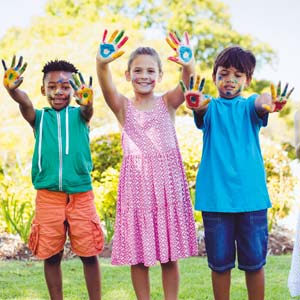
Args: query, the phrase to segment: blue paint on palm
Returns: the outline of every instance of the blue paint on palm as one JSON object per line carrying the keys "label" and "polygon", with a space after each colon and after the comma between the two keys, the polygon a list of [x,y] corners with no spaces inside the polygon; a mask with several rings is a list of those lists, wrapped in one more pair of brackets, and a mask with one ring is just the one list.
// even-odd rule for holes
{"label": "blue paint on palm", "polygon": [[113,44],[100,44],[100,54],[103,58],[107,58],[108,57],[115,52],[115,48]]}
{"label": "blue paint on palm", "polygon": [[192,59],[193,55],[192,51],[190,47],[182,46],[180,46],[179,49],[179,55],[182,61],[184,61],[186,63],[190,61]]}

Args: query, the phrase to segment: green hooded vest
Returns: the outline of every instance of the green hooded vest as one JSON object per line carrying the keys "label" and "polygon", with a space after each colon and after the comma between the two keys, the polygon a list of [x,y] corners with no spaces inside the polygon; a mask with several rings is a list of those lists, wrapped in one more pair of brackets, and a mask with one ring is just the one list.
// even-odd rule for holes
{"label": "green hooded vest", "polygon": [[88,125],[81,115],[80,108],[68,106],[61,111],[57,111],[51,108],[45,108],[41,110],[36,110],[36,116],[34,128],[35,132],[35,145],[32,162],[32,181],[35,189],[45,189],[53,191],[61,191],[70,194],[92,190],[91,177],[92,163],[89,139],[89,129]]}

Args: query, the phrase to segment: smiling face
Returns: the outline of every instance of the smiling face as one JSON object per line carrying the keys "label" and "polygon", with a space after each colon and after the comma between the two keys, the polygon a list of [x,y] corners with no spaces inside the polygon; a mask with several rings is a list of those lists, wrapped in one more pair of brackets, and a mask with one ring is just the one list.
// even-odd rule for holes
{"label": "smiling face", "polygon": [[133,88],[135,93],[143,94],[147,94],[152,93],[156,83],[161,81],[162,76],[162,72],[159,71],[159,67],[156,58],[150,55],[146,55],[142,54],[144,55],[139,55],[135,57],[130,66],[129,70],[125,72],[126,80],[132,82]]}
{"label": "smiling face", "polygon": [[251,80],[246,78],[246,74],[240,71],[233,67],[226,68],[221,66],[219,66],[215,75],[213,75],[213,80],[217,87],[219,92],[220,97],[227,99],[231,99],[240,95],[243,89],[249,85]]}
{"label": "smiling face", "polygon": [[41,88],[42,94],[46,96],[49,103],[52,108],[58,111],[68,106],[70,102],[73,95],[73,89],[69,83],[69,79],[73,80],[72,79],[72,73],[63,71],[52,71],[47,73],[44,79],[43,85]]}

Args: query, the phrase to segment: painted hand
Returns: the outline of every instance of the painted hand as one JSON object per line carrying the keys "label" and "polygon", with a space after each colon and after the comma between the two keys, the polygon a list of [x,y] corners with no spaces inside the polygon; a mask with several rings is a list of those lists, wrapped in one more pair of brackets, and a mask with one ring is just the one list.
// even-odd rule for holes
{"label": "painted hand", "polygon": [[200,76],[198,75],[196,76],[196,80],[194,84],[194,77],[193,74],[190,78],[189,89],[187,89],[183,81],[181,79],[180,84],[183,91],[186,103],[186,106],[191,109],[199,109],[207,105],[211,100],[210,98],[206,98],[202,93],[202,91],[204,87],[205,82],[205,78],[203,78],[200,83]]}
{"label": "painted hand", "polygon": [[125,53],[124,51],[120,51],[119,49],[127,42],[128,38],[127,36],[123,37],[124,34],[124,30],[119,31],[115,30],[106,43],[107,32],[108,33],[107,29],[105,29],[103,34],[102,41],[100,44],[99,48],[99,52],[97,56],[97,58],[103,61],[109,62],[119,57]]}
{"label": "painted hand", "polygon": [[16,61],[16,57],[14,54],[10,68],[7,68],[5,61],[2,58],[2,64],[4,68],[5,74],[4,72],[4,77],[3,82],[5,87],[9,90],[13,90],[19,87],[23,81],[23,77],[20,76],[25,72],[27,66],[27,62],[22,65],[23,59],[21,55],[19,59],[19,60],[16,66],[15,67]]}
{"label": "painted hand", "polygon": [[189,41],[189,37],[187,32],[184,32],[184,37],[185,41],[183,42],[177,33],[178,32],[174,32],[174,35],[171,31],[166,39],[167,43],[171,46],[170,47],[177,53],[173,56],[168,57],[168,59],[177,63],[181,65],[188,65],[193,59],[193,51],[190,45]]}
{"label": "painted hand", "polygon": [[286,104],[288,99],[293,91],[294,89],[293,87],[288,93],[288,82],[285,86],[281,94],[281,80],[280,82],[279,80],[276,91],[274,84],[271,83],[270,87],[271,89],[271,93],[272,101],[270,105],[266,104],[262,104],[262,107],[271,113],[281,111]]}
{"label": "painted hand", "polygon": [[89,79],[89,84],[88,86],[86,85],[81,73],[79,72],[77,78],[77,74],[72,74],[72,76],[74,81],[70,80],[69,81],[75,92],[74,97],[75,95],[75,100],[77,104],[85,106],[92,104],[93,100],[92,80],[92,79],[91,75]]}

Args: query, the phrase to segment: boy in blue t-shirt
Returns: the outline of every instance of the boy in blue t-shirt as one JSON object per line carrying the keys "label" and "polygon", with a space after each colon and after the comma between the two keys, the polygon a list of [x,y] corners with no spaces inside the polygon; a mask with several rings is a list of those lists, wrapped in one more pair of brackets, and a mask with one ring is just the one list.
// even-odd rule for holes
{"label": "boy in blue t-shirt", "polygon": [[196,126],[203,131],[203,148],[202,157],[196,180],[196,193],[195,208],[202,211],[205,233],[205,241],[208,260],[208,264],[212,271],[212,281],[215,300],[227,300],[230,296],[230,287],[231,269],[235,267],[236,253],[238,260],[238,268],[245,271],[249,300],[264,300],[264,272],[263,267],[266,262],[268,235],[267,210],[271,205],[266,184],[266,178],[259,140],[260,127],[268,125],[268,114],[282,109],[292,90],[287,94],[287,85],[282,92],[279,82],[276,92],[271,84],[271,94],[253,95],[245,99],[241,95],[242,89],[250,84],[256,63],[255,56],[250,52],[236,46],[232,46],[223,50],[215,60],[212,77],[218,89],[219,97],[214,99],[201,93],[205,80],[200,81],[199,75],[195,82],[192,77],[189,90],[182,84],[185,95],[187,108],[193,109]]}

